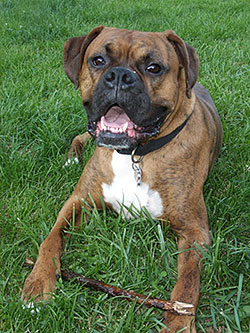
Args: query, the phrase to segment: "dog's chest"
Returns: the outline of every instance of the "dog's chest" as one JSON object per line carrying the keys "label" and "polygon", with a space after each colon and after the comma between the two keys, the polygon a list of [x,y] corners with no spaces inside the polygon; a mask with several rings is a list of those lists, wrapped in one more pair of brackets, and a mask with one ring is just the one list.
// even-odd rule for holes
{"label": "dog's chest", "polygon": [[112,183],[110,185],[105,183],[102,184],[103,193],[104,201],[112,206],[115,211],[119,213],[122,205],[123,207],[123,215],[126,217],[131,217],[130,209],[134,208],[135,212],[144,208],[150,213],[153,218],[161,217],[163,211],[163,207],[161,198],[158,192],[154,190],[150,189],[149,185],[143,182],[138,186],[135,179],[134,171],[132,167],[131,157],[128,155],[124,155],[120,154],[115,151],[112,156],[112,160],[111,165],[113,170],[114,176]]}

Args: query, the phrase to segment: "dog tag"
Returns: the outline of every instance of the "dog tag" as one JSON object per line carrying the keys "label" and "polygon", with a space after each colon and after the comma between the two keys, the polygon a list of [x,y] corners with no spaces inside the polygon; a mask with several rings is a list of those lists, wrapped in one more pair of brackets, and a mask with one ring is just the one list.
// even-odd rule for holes
{"label": "dog tag", "polygon": [[141,183],[142,173],[141,169],[138,164],[134,163],[132,163],[132,167],[134,171],[135,179],[138,187]]}
{"label": "dog tag", "polygon": [[142,162],[143,156],[140,156],[137,160],[135,157],[135,153],[138,147],[136,147],[133,151],[131,155],[132,165],[133,171],[134,169],[134,174],[137,185],[138,187],[141,183],[142,175],[142,171],[140,167],[139,168],[139,163]]}

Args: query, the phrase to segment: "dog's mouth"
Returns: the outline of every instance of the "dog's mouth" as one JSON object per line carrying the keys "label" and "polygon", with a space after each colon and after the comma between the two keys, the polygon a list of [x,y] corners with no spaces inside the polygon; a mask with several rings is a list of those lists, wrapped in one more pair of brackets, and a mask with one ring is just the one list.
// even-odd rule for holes
{"label": "dog's mouth", "polygon": [[126,134],[131,138],[135,138],[146,133],[144,133],[144,128],[138,126],[130,120],[130,119],[127,115],[120,107],[115,105],[114,107],[113,105],[105,115],[101,117],[97,124],[97,136],[101,131],[106,132],[110,132],[114,134]]}
{"label": "dog's mouth", "polygon": [[87,128],[90,134],[96,138],[96,144],[99,146],[103,146],[114,149],[118,150],[127,149],[132,149],[136,147],[138,143],[144,140],[149,137],[157,134],[160,127],[160,123],[158,126],[153,123],[148,126],[144,127],[136,125],[128,116],[124,110],[118,105],[114,105],[109,108],[106,114],[102,116],[97,122],[89,122]]}

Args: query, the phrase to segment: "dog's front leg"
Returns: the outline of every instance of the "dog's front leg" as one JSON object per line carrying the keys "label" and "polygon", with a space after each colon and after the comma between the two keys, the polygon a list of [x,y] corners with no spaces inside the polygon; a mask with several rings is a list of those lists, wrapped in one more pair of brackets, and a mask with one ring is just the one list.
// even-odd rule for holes
{"label": "dog's front leg", "polygon": [[[179,237],[178,246],[179,253],[178,256],[178,280],[171,294],[171,301],[179,301],[193,304],[196,311],[199,299],[200,281],[200,263],[202,256],[198,249],[196,248],[195,243],[202,247],[204,243],[209,245],[210,241],[208,225],[207,222],[206,211],[204,211],[202,224],[200,218],[195,220],[198,222],[193,222],[186,228],[180,232],[178,232]],[[162,329],[162,332],[177,332],[181,329],[181,332],[196,332],[195,323],[195,316],[188,316],[182,315],[180,316],[169,313],[165,313],[164,318],[164,323],[169,329]]]}
{"label": "dog's front leg", "polygon": [[82,204],[76,195],[72,195],[65,204],[61,210],[54,226],[48,236],[43,242],[40,247],[38,257],[34,267],[31,273],[26,280],[23,288],[22,297],[25,302],[35,296],[35,301],[44,300],[49,297],[51,292],[54,290],[56,281],[56,274],[60,272],[60,259],[64,246],[63,228],[68,227],[68,223],[73,217],[73,213],[75,216],[76,226],[79,224]]}
{"label": "dog's front leg", "polygon": [[87,164],[81,177],[72,195],[67,201],[59,213],[57,220],[54,226],[48,236],[41,245],[37,261],[31,273],[26,280],[23,288],[22,297],[25,302],[33,298],[37,301],[40,300],[44,300],[49,297],[51,292],[54,290],[56,281],[56,274],[60,272],[60,259],[64,246],[63,229],[68,227],[68,222],[74,218],[76,227],[78,226],[81,220],[81,213],[83,204],[90,208],[94,200],[97,209],[102,209],[102,203],[101,199],[102,195],[102,183],[105,178],[109,182],[110,180],[102,170],[95,166],[103,165],[106,160],[110,160],[110,153],[108,150],[101,154],[100,149],[96,149],[94,154]]}

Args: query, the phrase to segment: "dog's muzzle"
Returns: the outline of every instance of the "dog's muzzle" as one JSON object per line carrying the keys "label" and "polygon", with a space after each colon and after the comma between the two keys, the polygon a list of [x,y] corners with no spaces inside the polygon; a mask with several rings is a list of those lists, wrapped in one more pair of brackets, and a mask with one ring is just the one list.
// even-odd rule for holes
{"label": "dog's muzzle", "polygon": [[96,145],[119,150],[132,150],[142,141],[149,137],[157,134],[164,119],[158,115],[153,113],[151,109],[150,100],[146,87],[136,72],[134,72],[127,68],[119,67],[113,67],[103,75],[96,86],[93,95],[91,107],[86,107],[89,121],[87,128],[89,132],[96,140]]}

